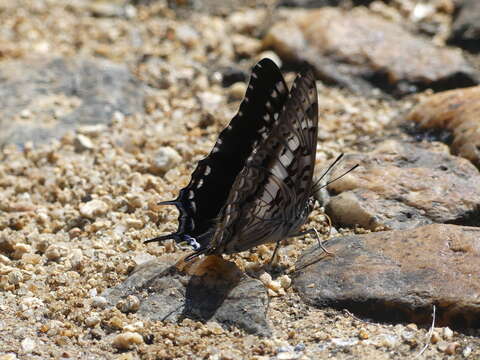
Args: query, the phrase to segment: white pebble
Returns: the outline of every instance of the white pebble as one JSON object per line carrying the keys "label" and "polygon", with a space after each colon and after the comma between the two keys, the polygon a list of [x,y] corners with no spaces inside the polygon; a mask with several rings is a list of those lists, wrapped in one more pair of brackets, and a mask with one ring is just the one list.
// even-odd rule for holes
{"label": "white pebble", "polygon": [[102,296],[96,296],[92,298],[92,306],[94,307],[103,308],[107,306],[108,302],[106,298]]}
{"label": "white pebble", "polygon": [[17,354],[11,353],[7,353],[3,355],[0,355],[0,360],[16,360],[18,359],[16,355]]}
{"label": "white pebble", "polygon": [[155,171],[166,172],[171,169],[180,162],[182,161],[182,158],[176,150],[171,147],[162,147],[155,153],[154,161],[152,165]]}
{"label": "white pebble", "polygon": [[118,349],[121,350],[126,350],[130,349],[133,345],[139,345],[143,343],[143,339],[141,335],[137,333],[133,332],[126,332],[116,336],[113,340],[113,346]]}
{"label": "white pebble", "polygon": [[89,327],[93,327],[100,323],[100,319],[97,314],[89,316],[85,320],[85,324]]}
{"label": "white pebble", "polygon": [[272,281],[271,275],[265,272],[259,276],[259,279],[267,288],[269,285]]}
{"label": "white pebble", "polygon": [[125,325],[123,328],[124,331],[129,332],[137,332],[142,329],[144,328],[144,323],[141,321],[139,321],[132,324]]}
{"label": "white pebble", "polygon": [[453,331],[448,327],[444,327],[446,328],[443,328],[443,334],[442,334],[444,339],[447,340],[448,340],[452,339],[453,335]]}
{"label": "white pebble", "polygon": [[291,285],[292,281],[290,277],[287,275],[283,275],[278,278],[281,284],[284,289],[288,289]]}
{"label": "white pebble", "polygon": [[21,347],[24,352],[28,353],[32,352],[35,348],[36,345],[34,340],[29,338],[25,338],[21,343]]}
{"label": "white pebble", "polygon": [[79,209],[81,215],[87,218],[93,219],[99,216],[101,216],[105,214],[108,210],[108,205],[104,202],[103,201],[98,199],[94,199],[86,203],[81,204]]}
{"label": "white pebble", "polygon": [[74,147],[76,152],[82,152],[88,150],[92,150],[94,147],[94,145],[90,138],[86,137],[85,135],[79,134],[75,137],[74,142]]}
{"label": "white pebble", "polygon": [[60,249],[55,245],[51,245],[46,249],[45,254],[46,258],[51,261],[56,261],[60,259],[62,255],[61,254]]}

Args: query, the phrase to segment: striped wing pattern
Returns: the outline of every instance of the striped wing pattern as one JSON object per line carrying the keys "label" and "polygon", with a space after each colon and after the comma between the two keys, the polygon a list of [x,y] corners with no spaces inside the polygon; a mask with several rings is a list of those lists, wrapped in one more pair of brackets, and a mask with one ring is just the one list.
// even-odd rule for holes
{"label": "striped wing pattern", "polygon": [[213,238],[204,252],[208,254],[234,253],[246,250],[264,243],[277,242],[298,232],[299,227],[304,224],[312,208],[313,202],[311,201],[318,129],[318,112],[317,93],[314,74],[309,69],[297,76],[283,108],[278,112],[269,113],[271,126],[268,131],[263,131],[245,165],[234,181],[225,204],[221,210]]}
{"label": "striped wing pattern", "polygon": [[211,249],[211,241],[221,210],[224,206],[231,191],[232,186],[248,159],[263,137],[267,136],[274,123],[274,115],[279,113],[286,101],[288,94],[287,86],[280,71],[273,61],[264,58],[253,69],[247,90],[238,112],[228,125],[220,134],[210,154],[198,163],[196,168],[193,172],[189,183],[185,188],[181,189],[176,200],[161,202],[165,205],[174,205],[179,209],[178,228],[176,232],[151,239],[145,242],[161,241],[172,239],[178,242],[186,241],[195,244],[196,255]]}

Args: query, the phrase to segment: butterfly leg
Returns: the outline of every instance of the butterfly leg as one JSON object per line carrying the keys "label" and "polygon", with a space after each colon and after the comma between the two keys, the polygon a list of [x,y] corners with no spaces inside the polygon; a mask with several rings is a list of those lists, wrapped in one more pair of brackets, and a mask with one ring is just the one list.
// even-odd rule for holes
{"label": "butterfly leg", "polygon": [[281,240],[279,241],[277,241],[275,247],[273,254],[269,262],[268,261],[268,266],[271,266],[275,258],[277,253],[280,246],[280,244]]}
{"label": "butterfly leg", "polygon": [[308,234],[315,234],[316,237],[319,245],[322,249],[327,255],[334,256],[334,253],[329,252],[323,245],[322,240],[321,242],[320,236],[316,228],[312,228],[303,232],[298,233],[291,236],[291,237],[295,237]]}

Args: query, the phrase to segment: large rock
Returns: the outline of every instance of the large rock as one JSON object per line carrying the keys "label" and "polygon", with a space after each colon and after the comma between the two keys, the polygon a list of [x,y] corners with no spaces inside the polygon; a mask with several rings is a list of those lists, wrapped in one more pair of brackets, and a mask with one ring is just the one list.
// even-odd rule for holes
{"label": "large rock", "polygon": [[324,244],[335,256],[329,256],[318,246],[309,249],[301,256],[296,266],[297,270],[293,283],[295,288],[308,303],[319,307],[330,306],[338,308],[347,308],[363,316],[379,320],[398,321],[409,321],[425,324],[430,323],[433,305],[437,306],[437,316],[435,326],[450,326],[458,328],[473,327],[480,327],[480,235],[480,228],[436,224],[405,231],[388,231],[356,236],[341,237],[330,240]]}
{"label": "large rock", "polygon": [[445,130],[453,134],[453,140],[451,147],[453,153],[468,159],[474,163],[477,167],[480,167],[480,86],[463,89],[458,89],[439,93],[432,95],[413,109],[408,116],[407,120],[412,121],[418,124],[420,128],[429,131]]}
{"label": "large rock", "polygon": [[429,87],[437,89],[448,89],[473,85],[479,82],[480,76],[465,59],[460,51],[450,48],[435,46],[426,39],[410,34],[399,25],[389,21],[363,8],[356,8],[350,11],[346,11],[334,8],[324,8],[315,10],[291,11],[286,14],[288,20],[274,25],[264,39],[264,46],[273,48],[284,60],[301,62],[306,60],[315,67],[318,76],[325,81],[330,81],[349,88],[360,93],[377,88],[400,95]]}
{"label": "large rock", "polygon": [[108,290],[103,294],[108,300],[111,305],[116,305],[133,295],[141,301],[137,313],[147,319],[175,322],[183,317],[187,317],[204,321],[214,320],[227,327],[236,326],[250,333],[267,336],[271,334],[266,315],[268,304],[268,297],[266,289],[260,281],[246,276],[237,268],[235,264],[224,260],[220,257],[212,256],[196,260],[186,264],[181,261],[175,265],[171,257],[167,256],[141,265],[121,284]]}
{"label": "large rock", "polygon": [[0,137],[0,145],[12,143],[21,145],[27,141],[41,143],[60,136],[79,125],[103,123],[109,123],[114,113],[119,112],[126,115],[143,112],[143,89],[124,65],[119,65],[105,60],[68,58],[42,59],[37,58],[17,61],[5,61],[0,63]]}
{"label": "large rock", "polygon": [[480,204],[480,173],[469,161],[449,154],[447,146],[440,143],[406,143],[390,140],[380,144],[371,152],[346,156],[344,161],[332,173],[331,178],[334,178],[355,164],[360,164],[358,168],[344,177],[330,184],[327,189],[332,196],[326,205],[326,211],[333,221],[342,225],[351,226],[359,225],[367,229],[409,229],[432,223],[453,223],[467,225],[480,225],[480,218],[478,211]]}

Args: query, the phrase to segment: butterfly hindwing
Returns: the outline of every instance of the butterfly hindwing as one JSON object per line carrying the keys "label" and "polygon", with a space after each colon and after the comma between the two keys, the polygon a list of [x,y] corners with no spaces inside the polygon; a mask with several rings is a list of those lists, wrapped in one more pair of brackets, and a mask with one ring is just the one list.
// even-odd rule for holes
{"label": "butterfly hindwing", "polygon": [[189,184],[179,192],[179,196],[175,200],[162,203],[177,206],[179,212],[178,225],[178,230],[174,233],[147,240],[147,242],[173,239],[178,242],[184,241],[189,237],[196,239],[200,246],[198,253],[204,251],[208,246],[214,231],[213,227],[221,209],[225,204],[233,183],[244,166],[247,159],[264,134],[269,132],[275,114],[279,113],[285,103],[288,93],[287,87],[280,71],[273,61],[264,58],[253,69],[246,93],[237,113],[226,128],[221,132],[210,154],[204,159],[199,161],[196,168],[193,172]]}
{"label": "butterfly hindwing", "polygon": [[315,78],[311,71],[305,71],[297,77],[282,111],[275,118],[270,131],[263,134],[261,139],[247,160],[244,167],[235,180],[230,191],[227,201],[221,212],[216,231],[211,242],[210,253],[232,253],[242,251],[264,243],[275,242],[294,234],[305,221],[310,211],[310,199],[312,191],[318,127],[318,108]]}

